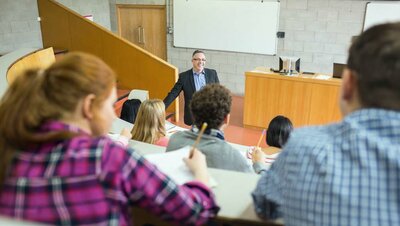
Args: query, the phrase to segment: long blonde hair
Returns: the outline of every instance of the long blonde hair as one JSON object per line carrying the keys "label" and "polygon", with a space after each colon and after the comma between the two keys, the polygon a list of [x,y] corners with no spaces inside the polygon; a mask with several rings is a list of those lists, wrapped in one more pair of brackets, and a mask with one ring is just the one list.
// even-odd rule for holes
{"label": "long blonde hair", "polygon": [[132,139],[148,143],[153,144],[159,139],[166,135],[165,124],[165,106],[162,100],[158,99],[149,99],[151,100],[146,100],[140,105],[138,113],[136,118],[134,127],[132,130]]}
{"label": "long blonde hair", "polygon": [[115,75],[108,65],[98,58],[89,54],[79,53],[69,53],[59,61],[55,63],[45,70],[29,70],[18,76],[8,89],[0,101],[0,150],[1,154],[0,163],[0,189],[1,189],[13,156],[17,150],[23,150],[30,146],[55,140],[62,140],[70,138],[77,135],[70,132],[59,132],[37,133],[41,126],[48,121],[63,119],[66,115],[71,114],[75,111],[80,100],[90,94],[94,94],[95,98],[93,104],[93,108],[100,108],[104,101],[108,96],[115,85]]}

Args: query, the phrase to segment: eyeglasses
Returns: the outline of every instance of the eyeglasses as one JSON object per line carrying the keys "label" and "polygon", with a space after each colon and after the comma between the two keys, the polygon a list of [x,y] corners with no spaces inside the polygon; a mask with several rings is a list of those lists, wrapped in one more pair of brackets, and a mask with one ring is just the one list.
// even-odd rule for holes
{"label": "eyeglasses", "polygon": [[200,62],[198,61],[206,62],[206,59],[194,58],[192,60],[196,61]]}

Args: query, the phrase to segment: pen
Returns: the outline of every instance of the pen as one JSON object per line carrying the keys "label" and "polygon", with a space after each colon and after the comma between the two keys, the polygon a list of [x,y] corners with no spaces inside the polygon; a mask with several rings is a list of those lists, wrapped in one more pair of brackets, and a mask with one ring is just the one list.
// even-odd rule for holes
{"label": "pen", "polygon": [[266,129],[263,129],[261,135],[259,139],[256,147],[259,147],[262,139],[265,133],[266,133]]}
{"label": "pen", "polygon": [[193,145],[191,150],[190,151],[189,158],[192,158],[193,154],[193,153],[195,149],[199,143],[202,136],[208,124],[205,121],[202,125],[201,129],[194,144]]}

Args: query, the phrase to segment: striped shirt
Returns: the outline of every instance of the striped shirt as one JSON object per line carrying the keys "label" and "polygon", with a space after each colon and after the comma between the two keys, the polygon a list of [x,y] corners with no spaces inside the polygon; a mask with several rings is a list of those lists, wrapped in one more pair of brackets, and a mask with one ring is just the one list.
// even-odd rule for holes
{"label": "striped shirt", "polygon": [[195,181],[179,186],[133,150],[121,146],[115,143],[107,137],[94,138],[77,128],[57,122],[49,122],[42,127],[43,131],[77,131],[79,135],[71,139],[40,145],[30,150],[21,151],[16,155],[0,196],[0,214],[22,219],[57,225],[128,225],[133,222],[129,217],[129,206],[134,205],[144,208],[155,214],[178,224],[200,225],[206,222],[210,217],[214,217],[218,211],[212,192],[204,185]]}
{"label": "striped shirt", "polygon": [[199,91],[202,87],[206,85],[205,75],[204,71],[202,71],[198,73],[193,70],[193,75],[195,87],[196,91]]}
{"label": "striped shirt", "polygon": [[290,139],[277,159],[272,165],[270,170],[264,173],[253,193],[257,214],[265,218],[283,217],[286,226],[299,225],[326,225],[331,226],[354,225],[400,225],[400,112],[377,109],[365,109],[354,112],[346,117],[340,123],[327,126],[312,127],[296,130],[292,133]]}

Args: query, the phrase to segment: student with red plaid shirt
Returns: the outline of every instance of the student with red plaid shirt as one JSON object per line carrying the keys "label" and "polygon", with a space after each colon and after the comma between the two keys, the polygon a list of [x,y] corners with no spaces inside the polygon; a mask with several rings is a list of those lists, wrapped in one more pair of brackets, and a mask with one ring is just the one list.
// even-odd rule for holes
{"label": "student with red plaid shirt", "polygon": [[0,149],[2,157],[0,159],[0,214],[10,216],[15,218],[57,225],[128,225],[133,222],[129,217],[129,206],[134,205],[144,208],[165,219],[179,224],[202,225],[217,214],[218,209],[211,191],[207,186],[208,178],[204,155],[196,150],[192,158],[184,160],[195,176],[196,180],[179,186],[133,150],[116,144],[105,135],[109,129],[115,116],[113,104],[116,100],[115,75],[105,63],[96,57],[81,53],[71,53],[47,69],[27,71],[12,83],[0,103]]}

